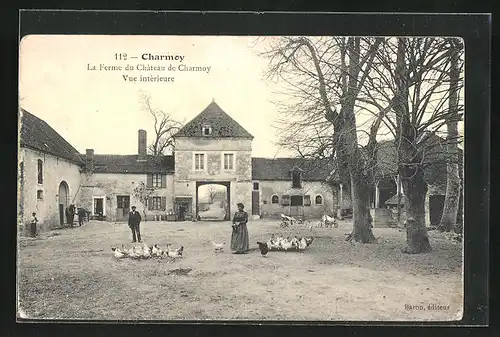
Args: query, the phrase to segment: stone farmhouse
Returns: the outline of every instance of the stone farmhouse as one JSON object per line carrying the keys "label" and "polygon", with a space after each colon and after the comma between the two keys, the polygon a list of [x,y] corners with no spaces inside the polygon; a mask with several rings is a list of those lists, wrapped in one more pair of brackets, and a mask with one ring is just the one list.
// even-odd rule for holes
{"label": "stone farmhouse", "polygon": [[[175,134],[175,151],[173,155],[155,156],[147,154],[147,135],[145,130],[138,130],[138,153],[133,155],[98,154],[98,149],[87,149],[85,154],[80,153],[44,121],[27,111],[20,109],[18,196],[18,215],[20,224],[26,223],[32,212],[36,212],[42,229],[60,226],[64,223],[64,211],[68,205],[73,204],[90,212],[91,217],[109,221],[126,221],[131,206],[136,205],[139,210],[145,213],[147,220],[165,220],[180,221],[195,218],[198,213],[199,187],[208,184],[217,184],[225,186],[228,206],[227,220],[236,209],[237,203],[242,202],[252,218],[267,217],[277,217],[281,214],[311,218],[320,218],[324,213],[332,214],[351,207],[350,198],[339,181],[333,175],[334,170],[329,161],[318,161],[290,158],[252,158],[252,142],[254,137],[224,111],[214,101]],[[388,174],[388,181],[374,187],[372,207],[377,208],[386,208],[385,202],[396,194],[393,182],[394,174]],[[146,195],[143,203],[136,192],[142,185]]]}

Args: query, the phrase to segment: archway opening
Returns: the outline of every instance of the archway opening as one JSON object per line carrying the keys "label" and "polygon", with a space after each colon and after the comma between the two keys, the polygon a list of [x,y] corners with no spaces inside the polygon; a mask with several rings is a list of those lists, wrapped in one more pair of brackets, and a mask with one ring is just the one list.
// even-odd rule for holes
{"label": "archway opening", "polygon": [[65,220],[65,212],[66,208],[69,204],[69,188],[68,184],[64,181],[62,181],[59,186],[58,199],[59,210],[60,226],[63,227]]}
{"label": "archway opening", "polygon": [[230,182],[197,182],[196,204],[198,219],[208,221],[222,221],[230,219],[230,195],[229,191],[230,187]]}

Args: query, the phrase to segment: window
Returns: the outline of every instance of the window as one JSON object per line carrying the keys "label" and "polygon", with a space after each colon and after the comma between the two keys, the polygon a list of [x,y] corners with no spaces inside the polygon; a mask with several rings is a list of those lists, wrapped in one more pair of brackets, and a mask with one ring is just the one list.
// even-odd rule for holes
{"label": "window", "polygon": [[299,171],[292,171],[292,188],[301,188],[301,172]]}
{"label": "window", "polygon": [[322,205],[323,202],[322,197],[321,195],[317,195],[315,198],[315,204],[318,205]]}
{"label": "window", "polygon": [[164,174],[158,174],[154,173],[156,174],[148,174],[147,179],[147,187],[150,188],[166,188],[166,175]]}
{"label": "window", "polygon": [[202,128],[202,132],[203,136],[207,136],[211,134],[212,130],[210,126],[208,125],[204,125]]}
{"label": "window", "polygon": [[37,190],[37,200],[43,200],[43,191],[41,190]]}
{"label": "window", "polygon": [[120,209],[129,209],[130,207],[130,196],[117,196],[117,208]]}
{"label": "window", "polygon": [[224,165],[223,163],[224,170],[233,170],[234,168],[234,154],[230,154],[226,153],[224,155]]}
{"label": "window", "polygon": [[155,210],[160,211],[158,210],[165,211],[166,209],[166,197],[155,196],[153,197],[149,197],[148,200],[148,210]]}
{"label": "window", "polygon": [[259,189],[259,183],[258,182],[254,182],[253,185],[253,189],[254,191],[258,191]]}
{"label": "window", "polygon": [[43,161],[40,159],[38,159],[38,184],[43,184]]}
{"label": "window", "polygon": [[195,165],[194,169],[197,170],[205,170],[205,155],[203,154],[195,154],[194,157]]}
{"label": "window", "polygon": [[271,203],[274,204],[278,204],[279,202],[279,197],[277,195],[273,195],[271,199]]}
{"label": "window", "polygon": [[161,197],[152,197],[152,204],[151,206],[152,210],[160,210],[161,208]]}
{"label": "window", "polygon": [[288,195],[283,195],[282,198],[282,204],[283,206],[287,206],[290,205],[290,196]]}
{"label": "window", "polygon": [[299,195],[293,195],[292,197],[291,195],[291,200],[290,205],[293,206],[303,206],[304,204],[304,200],[303,196]]}
{"label": "window", "polygon": [[311,206],[311,200],[310,195],[304,195],[304,201],[303,199],[304,205],[305,206]]}

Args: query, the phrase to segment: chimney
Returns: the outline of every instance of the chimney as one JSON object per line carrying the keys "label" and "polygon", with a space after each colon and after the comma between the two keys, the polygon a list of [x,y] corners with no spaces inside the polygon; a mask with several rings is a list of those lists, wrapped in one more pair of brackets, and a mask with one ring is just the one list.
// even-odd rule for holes
{"label": "chimney", "polygon": [[92,149],[86,149],[85,169],[87,173],[92,173],[94,169],[94,150]]}
{"label": "chimney", "polygon": [[147,146],[147,134],[145,130],[141,129],[139,130],[138,131],[138,160],[146,160],[146,158],[147,150],[146,152]]}

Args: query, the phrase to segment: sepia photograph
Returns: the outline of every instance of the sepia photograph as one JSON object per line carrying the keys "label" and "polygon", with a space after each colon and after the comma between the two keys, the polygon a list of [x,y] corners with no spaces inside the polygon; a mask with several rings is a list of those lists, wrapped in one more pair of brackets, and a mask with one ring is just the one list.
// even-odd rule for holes
{"label": "sepia photograph", "polygon": [[111,35],[24,35],[19,44],[17,264],[17,320],[136,321],[374,321],[449,322],[462,320],[464,309],[464,202],[465,42],[454,36],[347,36]]}

